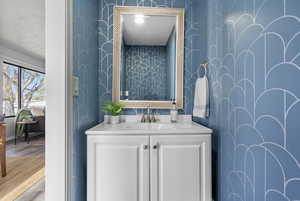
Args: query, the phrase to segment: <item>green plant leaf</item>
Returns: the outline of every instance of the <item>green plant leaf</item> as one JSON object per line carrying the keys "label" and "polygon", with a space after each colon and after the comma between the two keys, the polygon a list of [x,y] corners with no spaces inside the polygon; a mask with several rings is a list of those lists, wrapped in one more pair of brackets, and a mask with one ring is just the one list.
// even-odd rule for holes
{"label": "green plant leaf", "polygon": [[108,113],[114,116],[116,116],[120,114],[123,110],[124,104],[118,103],[110,103],[103,105],[102,111],[103,109],[103,111]]}

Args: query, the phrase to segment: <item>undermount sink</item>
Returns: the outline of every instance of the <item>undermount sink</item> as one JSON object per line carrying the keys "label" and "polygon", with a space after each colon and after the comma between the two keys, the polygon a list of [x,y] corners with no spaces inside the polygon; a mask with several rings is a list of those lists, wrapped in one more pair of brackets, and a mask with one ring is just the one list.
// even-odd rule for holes
{"label": "undermount sink", "polygon": [[144,129],[151,130],[158,130],[171,129],[175,128],[175,125],[170,123],[123,123],[119,125],[122,127],[120,128],[124,129],[141,130],[146,130]]}

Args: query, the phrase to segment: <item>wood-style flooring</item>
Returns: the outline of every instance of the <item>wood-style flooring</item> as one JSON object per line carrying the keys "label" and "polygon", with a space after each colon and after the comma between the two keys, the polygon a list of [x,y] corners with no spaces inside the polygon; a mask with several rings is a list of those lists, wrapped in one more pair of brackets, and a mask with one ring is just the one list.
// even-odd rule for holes
{"label": "wood-style flooring", "polygon": [[[44,158],[45,154],[45,148],[44,137],[36,137],[32,138],[30,144],[25,143],[27,142],[19,141],[15,146],[12,141],[7,144],[7,177],[0,177],[0,201],[10,201],[14,200],[23,193],[32,187],[36,183],[40,181],[44,176],[44,172],[45,162]],[[30,199],[26,199],[26,201],[31,201]]]}
{"label": "wood-style flooring", "polygon": [[45,197],[45,179],[43,179],[41,180],[35,184],[28,190],[18,197],[15,201],[44,201]]}
{"label": "wood-style flooring", "polygon": [[22,140],[18,140],[17,144],[15,146],[13,141],[8,142],[6,146],[6,154],[7,158],[14,157],[43,157],[44,159],[45,153],[45,137],[43,136],[37,136],[31,139],[29,144],[26,142]]}

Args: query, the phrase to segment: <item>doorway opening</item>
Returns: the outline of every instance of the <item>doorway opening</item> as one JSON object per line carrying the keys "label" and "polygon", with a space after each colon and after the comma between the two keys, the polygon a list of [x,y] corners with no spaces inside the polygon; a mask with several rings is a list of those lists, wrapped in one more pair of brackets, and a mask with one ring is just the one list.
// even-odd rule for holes
{"label": "doorway opening", "polygon": [[45,1],[35,0],[24,1],[12,0],[2,0],[0,7],[1,18],[0,49],[0,155],[1,163],[0,186],[0,200],[44,200],[45,184],[45,131],[46,99],[45,64]]}

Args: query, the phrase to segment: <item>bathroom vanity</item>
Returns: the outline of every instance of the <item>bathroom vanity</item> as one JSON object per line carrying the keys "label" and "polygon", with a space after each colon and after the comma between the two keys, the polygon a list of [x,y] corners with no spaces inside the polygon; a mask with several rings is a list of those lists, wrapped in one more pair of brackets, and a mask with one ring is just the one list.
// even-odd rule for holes
{"label": "bathroom vanity", "polygon": [[[133,117],[127,116],[121,124],[113,125],[102,123],[87,131],[87,201],[211,201],[211,130],[207,128],[192,122],[191,116],[180,116],[177,123],[170,123],[170,117],[159,116],[161,121],[153,123],[140,123],[146,120],[137,115]],[[184,109],[184,82],[183,77],[184,73],[184,8],[114,7],[114,37],[112,98],[113,102],[124,104],[125,108],[148,108],[148,121],[150,121],[150,109],[179,109]]]}
{"label": "bathroom vanity", "polygon": [[86,131],[87,137],[87,200],[90,201],[211,201],[211,136],[212,130],[187,120],[176,123],[169,123],[165,122],[155,123],[140,123],[138,121],[129,121],[116,125],[112,125],[105,123],[100,124]]}

